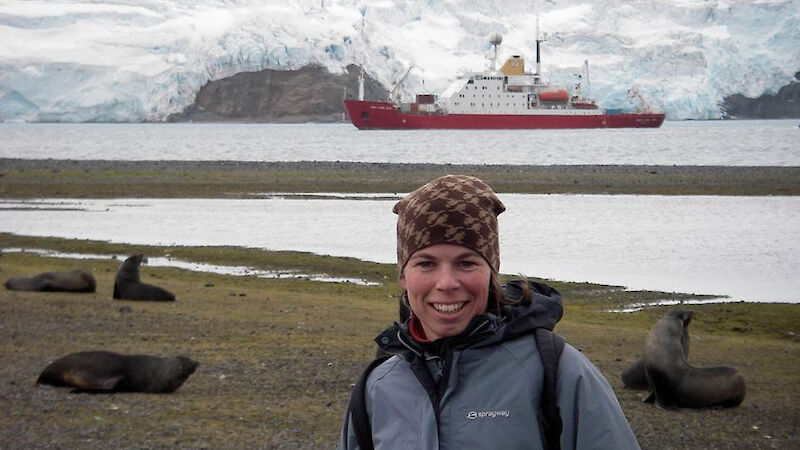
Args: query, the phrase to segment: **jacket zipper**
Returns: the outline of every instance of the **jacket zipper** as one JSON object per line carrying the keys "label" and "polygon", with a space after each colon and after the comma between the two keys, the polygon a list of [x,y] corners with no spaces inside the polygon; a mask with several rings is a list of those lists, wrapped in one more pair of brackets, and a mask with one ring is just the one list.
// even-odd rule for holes
{"label": "jacket zipper", "polygon": [[[407,342],[403,337],[402,333],[398,332],[396,336],[405,347],[424,361],[434,360],[440,372],[440,377],[434,386],[436,399],[435,403],[431,398],[436,421],[437,430],[437,434],[441,435],[439,427],[440,425],[441,401],[446,391],[451,370],[453,353],[453,348],[449,346],[445,348],[445,356],[433,355],[426,352],[420,352],[418,348],[411,342]],[[489,320],[485,320],[477,326],[469,333],[468,337],[473,337],[481,333],[490,322]],[[431,370],[425,367],[425,370]]]}

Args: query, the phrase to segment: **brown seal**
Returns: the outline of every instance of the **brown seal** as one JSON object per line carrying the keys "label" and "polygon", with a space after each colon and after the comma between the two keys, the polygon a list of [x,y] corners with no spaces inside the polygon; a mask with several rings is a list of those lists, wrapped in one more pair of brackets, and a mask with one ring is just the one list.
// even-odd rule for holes
{"label": "brown seal", "polygon": [[624,370],[621,374],[621,378],[624,388],[646,390],[650,388],[646,377],[643,358],[640,358],[633,364]]}
{"label": "brown seal", "polygon": [[143,254],[137,253],[127,258],[122,264],[116,275],[113,294],[113,299],[134,300],[163,301],[172,301],[176,299],[174,294],[158,286],[142,283],[140,277],[140,264],[147,261]]}
{"label": "brown seal", "polygon": [[8,290],[49,292],[47,291],[62,292],[95,292],[97,284],[96,280],[93,274],[86,270],[79,269],[74,271],[64,272],[47,272],[36,275],[32,277],[15,277],[6,281],[4,285]]}
{"label": "brown seal", "polygon": [[74,387],[76,392],[89,392],[100,393],[123,392],[168,393],[174,391],[183,384],[199,365],[196,361],[183,356],[165,357],[146,355],[126,355],[103,351],[86,351],[67,355],[49,364],[38,377],[37,383],[58,386]]}
{"label": "brown seal", "polygon": [[692,408],[717,407],[731,407],[739,405],[745,397],[745,380],[736,368],[728,367],[695,368],[688,364],[682,341],[685,331],[693,315],[693,311],[683,310],[672,310],[660,319],[652,329],[647,341],[643,358],[646,377],[652,393],[651,397],[658,407],[665,408],[687,407]]}
{"label": "brown seal", "polygon": [[[650,390],[645,371],[644,360],[643,358],[639,358],[635,363],[630,366],[621,373],[621,378],[625,388],[645,390]],[[681,344],[684,356],[687,361],[689,357],[689,343],[688,324],[689,318],[685,324],[681,337]]]}

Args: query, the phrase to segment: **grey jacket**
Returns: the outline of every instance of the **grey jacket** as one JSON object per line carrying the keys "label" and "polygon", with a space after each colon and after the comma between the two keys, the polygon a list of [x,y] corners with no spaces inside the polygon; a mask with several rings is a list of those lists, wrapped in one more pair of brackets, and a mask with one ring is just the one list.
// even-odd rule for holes
{"label": "grey jacket", "polygon": [[[537,418],[543,381],[543,366],[532,334],[534,326],[541,326],[542,305],[534,303],[511,308],[506,307],[500,317],[490,313],[475,317],[465,333],[423,346],[412,339],[405,324],[392,327],[376,338],[384,350],[395,355],[372,371],[367,380],[365,394],[375,449],[543,449],[544,445]],[[575,348],[567,344],[559,360],[557,398],[563,424],[562,449],[640,449],[610,385],[596,367]],[[358,449],[350,417],[345,417],[339,449]]]}

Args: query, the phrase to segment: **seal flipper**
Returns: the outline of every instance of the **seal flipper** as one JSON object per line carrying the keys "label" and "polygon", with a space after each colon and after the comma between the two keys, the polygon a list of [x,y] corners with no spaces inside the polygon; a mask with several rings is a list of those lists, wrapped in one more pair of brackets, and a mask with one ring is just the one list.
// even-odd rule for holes
{"label": "seal flipper", "polygon": [[81,384],[74,384],[75,389],[71,390],[72,393],[105,393],[114,392],[123,378],[122,374],[116,376],[108,376],[91,379],[91,381],[84,379]]}
{"label": "seal flipper", "polygon": [[652,392],[648,398],[653,397],[654,404],[660,409],[677,409],[676,400],[677,396],[673,386],[674,381],[670,379],[669,374],[657,368],[652,368],[645,366],[645,373]]}
{"label": "seal flipper", "polygon": [[72,392],[91,391],[103,391],[107,392],[114,391],[123,378],[123,375],[109,375],[101,376],[80,370],[68,370],[62,373],[61,379],[67,386],[71,386],[75,388]]}

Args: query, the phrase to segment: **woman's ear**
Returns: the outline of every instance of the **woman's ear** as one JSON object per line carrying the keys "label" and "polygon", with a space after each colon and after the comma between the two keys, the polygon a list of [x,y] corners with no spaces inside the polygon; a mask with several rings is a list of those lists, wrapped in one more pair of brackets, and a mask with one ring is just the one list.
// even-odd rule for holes
{"label": "woman's ear", "polygon": [[404,291],[407,291],[405,277],[401,275],[401,276],[399,279],[399,283],[401,287]]}

